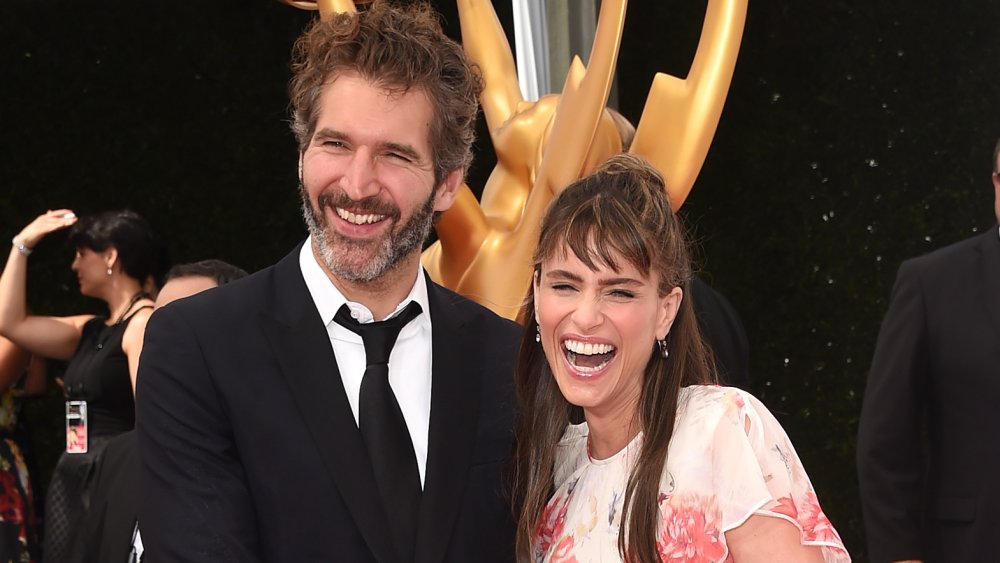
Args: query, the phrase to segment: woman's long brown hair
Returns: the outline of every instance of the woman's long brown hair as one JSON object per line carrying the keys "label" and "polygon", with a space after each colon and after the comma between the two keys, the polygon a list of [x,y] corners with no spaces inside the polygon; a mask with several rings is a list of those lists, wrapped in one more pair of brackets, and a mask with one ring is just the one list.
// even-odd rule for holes
{"label": "woman's long brown hair", "polygon": [[[633,155],[615,155],[591,175],[571,184],[552,204],[544,217],[534,258],[536,276],[545,261],[561,253],[571,252],[592,270],[602,265],[617,271],[624,260],[646,276],[658,275],[660,296],[680,286],[685,294],[669,334],[669,359],[665,359],[651,342],[634,424],[643,435],[638,456],[628,476],[618,548],[627,563],[654,563],[659,561],[656,543],[659,522],[658,491],[674,426],[679,390],[684,385],[715,382],[714,368],[699,331],[689,297],[692,268],[682,226],[670,208],[662,178],[648,163]],[[518,561],[533,561],[532,542],[545,508],[554,490],[555,449],[568,424],[582,420],[582,411],[565,400],[555,382],[541,346],[534,341],[537,327],[533,294],[530,290],[520,315],[524,326],[515,379],[520,411],[516,432],[515,458],[513,462],[513,495],[518,516],[516,546]]]}

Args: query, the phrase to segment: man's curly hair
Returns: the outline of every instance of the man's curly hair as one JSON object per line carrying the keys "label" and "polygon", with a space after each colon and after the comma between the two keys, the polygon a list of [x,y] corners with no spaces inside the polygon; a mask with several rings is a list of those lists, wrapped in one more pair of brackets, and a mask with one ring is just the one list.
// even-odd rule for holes
{"label": "man's curly hair", "polygon": [[440,183],[448,173],[460,168],[467,168],[473,158],[471,149],[482,81],[478,69],[468,61],[460,45],[444,35],[437,17],[430,5],[421,1],[400,7],[381,0],[355,14],[338,14],[326,21],[316,19],[295,43],[291,67],[293,74],[289,87],[293,121],[292,127],[301,152],[305,151],[315,130],[323,87],[342,73],[353,71],[371,83],[395,95],[415,91],[423,92],[432,104],[434,115],[430,135],[436,184]]}

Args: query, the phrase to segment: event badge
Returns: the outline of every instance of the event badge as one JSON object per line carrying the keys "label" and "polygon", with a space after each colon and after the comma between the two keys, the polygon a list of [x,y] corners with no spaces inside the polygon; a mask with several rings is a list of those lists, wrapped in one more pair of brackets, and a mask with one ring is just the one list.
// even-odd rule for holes
{"label": "event badge", "polygon": [[75,401],[66,401],[66,452],[71,454],[88,452],[87,409],[87,401],[73,400]]}

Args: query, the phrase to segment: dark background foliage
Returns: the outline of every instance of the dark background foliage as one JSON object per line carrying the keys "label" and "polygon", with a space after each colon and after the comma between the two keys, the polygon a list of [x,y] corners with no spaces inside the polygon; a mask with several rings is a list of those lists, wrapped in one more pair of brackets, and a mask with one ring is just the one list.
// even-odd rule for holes
{"label": "dark background foliage", "polygon": [[[699,242],[702,272],[739,309],[751,340],[753,389],[776,414],[798,447],[826,509],[858,561],[866,558],[853,458],[857,420],[874,342],[899,262],[963,238],[995,224],[989,180],[991,150],[1000,132],[998,75],[1000,2],[981,0],[946,5],[889,0],[882,2],[799,2],[751,0],[742,48],[727,105],[702,173],[683,211]],[[80,214],[130,206],[150,220],[177,263],[217,256],[252,271],[276,261],[304,236],[296,194],[296,148],[288,129],[285,90],[289,46],[312,15],[266,0],[205,0],[197,2],[50,2],[7,0],[0,7],[0,232],[9,237],[46,208],[71,207]],[[620,110],[634,122],[639,118],[652,77],[657,70],[684,77],[698,40],[706,1],[634,2],[629,11],[618,71]],[[100,310],[79,296],[68,264],[72,255],[63,236],[52,236],[31,256],[30,302],[37,312],[59,314]],[[55,384],[46,397],[28,404],[43,481],[61,444],[61,403]],[[482,134],[469,184],[480,188],[494,162],[490,142]],[[448,31],[457,38],[458,22],[453,3],[438,0]],[[510,22],[510,5],[496,0],[502,21]]]}

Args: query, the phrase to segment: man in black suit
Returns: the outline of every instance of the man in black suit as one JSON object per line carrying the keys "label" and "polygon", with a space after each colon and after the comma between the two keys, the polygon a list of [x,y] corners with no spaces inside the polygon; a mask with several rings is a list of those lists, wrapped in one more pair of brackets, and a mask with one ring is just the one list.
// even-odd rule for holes
{"label": "man in black suit", "polygon": [[691,300],[700,329],[713,354],[718,372],[720,383],[750,391],[749,358],[749,347],[748,338],[739,315],[727,298],[709,285],[699,276],[694,276],[691,286]]}
{"label": "man in black suit", "polygon": [[[148,561],[263,562],[504,562],[513,560],[513,524],[500,475],[511,444],[513,420],[512,373],[519,327],[432,282],[420,268],[420,249],[436,215],[451,206],[469,163],[480,83],[459,46],[442,34],[436,16],[423,3],[396,8],[377,2],[365,11],[315,22],[297,42],[290,89],[299,154],[302,202],[310,237],[279,263],[240,281],[166,307],[154,314],[147,330],[138,379],[137,427],[141,466],[140,519]],[[393,326],[400,330],[385,367],[368,335]]]}
{"label": "man in black suit", "polygon": [[[899,269],[888,312],[881,327],[864,400],[858,436],[858,470],[870,556],[873,563],[896,561],[965,562],[997,560],[996,538],[1000,525],[1000,481],[997,476],[1000,459],[1000,442],[995,433],[1000,424],[1000,280],[1000,229],[995,225],[979,235],[903,263]],[[994,151],[992,180],[997,218],[1000,222],[1000,141]]]}

